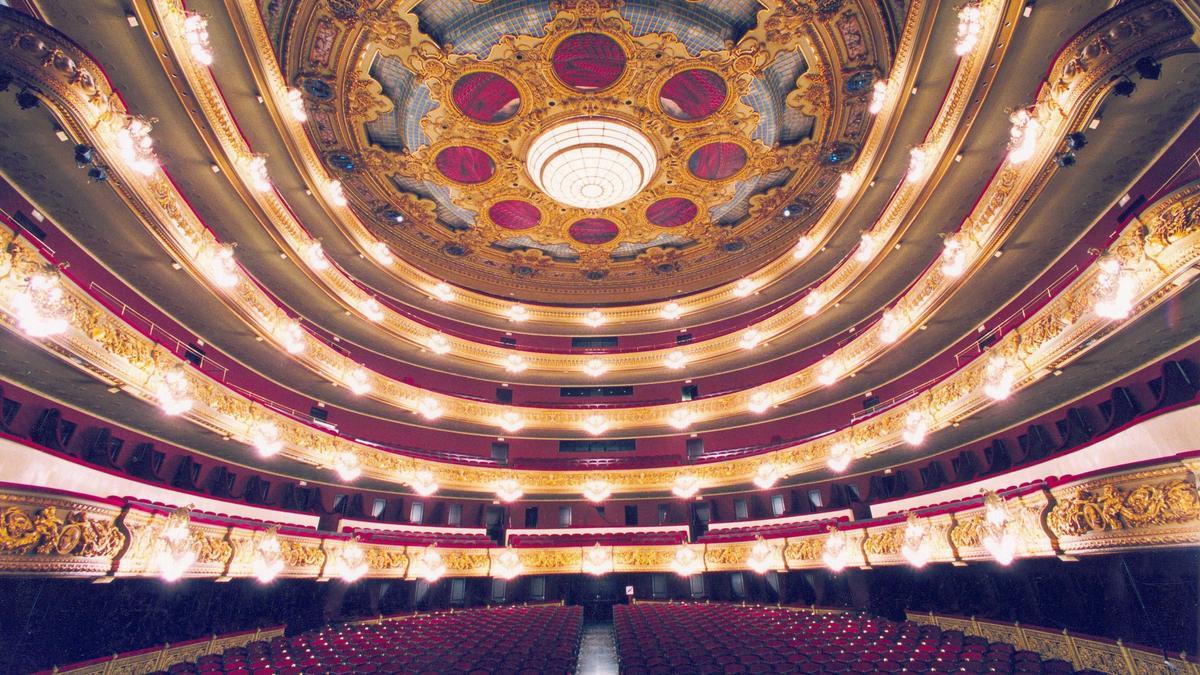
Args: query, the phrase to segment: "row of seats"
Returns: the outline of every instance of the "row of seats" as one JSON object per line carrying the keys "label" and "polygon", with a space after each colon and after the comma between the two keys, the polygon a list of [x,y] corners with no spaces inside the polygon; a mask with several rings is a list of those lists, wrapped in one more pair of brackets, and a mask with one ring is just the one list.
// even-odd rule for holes
{"label": "row of seats", "polygon": [[223,653],[204,656],[193,662],[179,664],[153,675],[204,674],[257,675],[289,675],[337,673],[403,673],[473,675],[567,675],[575,672],[583,620],[582,608],[544,605],[477,609],[421,615],[373,624],[349,624],[229,649]]}
{"label": "row of seats", "polygon": [[810,535],[824,533],[828,526],[838,521],[830,520],[793,522],[774,524],[769,523],[746,526],[711,529],[699,538],[697,543],[710,543],[752,540],[759,536],[766,538],[778,538]]}
{"label": "row of seats", "polygon": [[608,546],[656,546],[681,544],[687,541],[688,534],[686,530],[666,532],[641,532],[632,530],[628,531],[595,533],[515,534],[509,535],[509,543],[515,548],[521,548],[569,546],[590,546],[597,543]]}
{"label": "row of seats", "polygon": [[358,528],[353,530],[365,542],[387,545],[426,546],[433,544],[440,546],[456,548],[489,548],[495,546],[495,542],[484,533],[474,532],[460,533],[432,531],[398,530],[369,530]]}
{"label": "row of seats", "polygon": [[1044,660],[1037,654],[954,631],[942,631],[936,627],[850,614],[823,614],[773,607],[680,603],[617,606],[614,612],[615,631],[622,673],[664,675],[679,673],[877,673],[916,672],[1076,673],[1071,664],[1060,660]]}

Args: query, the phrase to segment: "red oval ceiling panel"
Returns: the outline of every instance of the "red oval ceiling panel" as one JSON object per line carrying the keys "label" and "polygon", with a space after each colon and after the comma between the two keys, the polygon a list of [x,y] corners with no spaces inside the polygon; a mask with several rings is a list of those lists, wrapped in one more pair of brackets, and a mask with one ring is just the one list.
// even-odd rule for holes
{"label": "red oval ceiling panel", "polygon": [[626,63],[626,56],[617,42],[606,35],[595,33],[578,33],[563,40],[555,49],[551,59],[552,68],[556,76],[565,84],[577,90],[587,92],[601,90],[613,84],[622,76]]}
{"label": "red oval ceiling panel", "polygon": [[571,225],[568,232],[571,237],[582,244],[597,245],[607,243],[616,237],[618,233],[618,226],[608,219],[600,218],[584,218]]}
{"label": "red oval ceiling panel", "polygon": [[670,197],[656,201],[646,209],[646,218],[651,224],[661,227],[675,227],[692,221],[698,213],[698,208],[695,203],[687,199],[679,197]]}
{"label": "red oval ceiling panel", "polygon": [[476,184],[484,182],[491,178],[495,171],[495,164],[487,153],[479,149],[467,146],[452,146],[442,150],[436,155],[435,163],[437,170],[449,179],[459,183],[468,184]]}
{"label": "red oval ceiling panel", "polygon": [[724,103],[728,94],[727,85],[723,78],[715,72],[704,69],[692,69],[675,74],[664,84],[659,93],[660,106],[667,115],[680,121],[694,121],[702,119],[716,112]]}
{"label": "red oval ceiling panel", "polygon": [[511,230],[522,230],[534,227],[540,223],[542,215],[539,209],[531,203],[520,200],[505,200],[494,203],[488,210],[489,217],[497,226]]}
{"label": "red oval ceiling panel", "polygon": [[689,171],[698,178],[706,180],[724,180],[734,175],[745,166],[747,159],[746,151],[742,146],[731,142],[719,142],[705,145],[693,152],[688,161]]}
{"label": "red oval ceiling panel", "polygon": [[454,103],[463,114],[474,120],[485,123],[499,123],[512,118],[519,109],[521,100],[518,90],[510,81],[499,75],[489,72],[476,72],[465,75],[454,84],[451,94]]}

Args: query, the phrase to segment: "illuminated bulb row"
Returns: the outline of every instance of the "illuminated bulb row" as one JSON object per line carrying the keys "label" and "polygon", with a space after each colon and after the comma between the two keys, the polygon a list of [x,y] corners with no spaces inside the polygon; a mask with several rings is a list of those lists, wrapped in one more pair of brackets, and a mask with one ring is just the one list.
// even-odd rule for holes
{"label": "illuminated bulb row", "polygon": [[983,13],[981,5],[975,1],[962,7],[958,14],[958,22],[955,45],[955,53],[960,57],[969,54],[978,43],[983,27]]}
{"label": "illuminated bulb row", "polygon": [[183,23],[183,34],[193,58],[199,63],[205,66],[210,66],[213,62],[213,56],[210,46],[209,40],[208,23],[206,18],[198,14],[188,12]]}
{"label": "illuminated bulb row", "polygon": [[1013,164],[1019,164],[1031,159],[1036,149],[1041,130],[1041,126],[1031,109],[1022,109],[1013,112],[1010,117],[1012,124],[1010,133],[1008,161]]}
{"label": "illuminated bulb row", "polygon": [[127,116],[121,127],[116,131],[114,140],[121,158],[130,168],[139,173],[146,176],[153,174],[159,165],[153,149],[153,140],[150,135],[153,126],[145,119],[139,117]]}

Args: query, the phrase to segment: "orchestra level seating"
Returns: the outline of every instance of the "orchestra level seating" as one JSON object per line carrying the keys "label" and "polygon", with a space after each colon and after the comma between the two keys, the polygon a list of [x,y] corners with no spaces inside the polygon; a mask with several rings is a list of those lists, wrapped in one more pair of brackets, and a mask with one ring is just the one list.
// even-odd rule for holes
{"label": "orchestra level seating", "polygon": [[1075,673],[1073,666],[1064,660],[1044,659],[1036,653],[954,631],[848,613],[822,613],[775,607],[684,603],[619,605],[613,611],[621,674],[815,673],[969,672],[1022,673]]}
{"label": "orchestra level seating", "polygon": [[157,675],[181,673],[255,675],[280,675],[330,673],[411,673],[481,675],[499,674],[528,675],[575,673],[583,618],[580,606],[542,605],[477,609],[412,616],[372,623],[349,624],[229,649],[222,654],[205,655],[194,662],[177,664]]}

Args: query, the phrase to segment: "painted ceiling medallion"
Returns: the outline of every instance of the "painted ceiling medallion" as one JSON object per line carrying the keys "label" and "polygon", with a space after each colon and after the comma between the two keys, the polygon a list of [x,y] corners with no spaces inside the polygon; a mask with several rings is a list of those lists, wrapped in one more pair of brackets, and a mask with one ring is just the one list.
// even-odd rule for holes
{"label": "painted ceiling medallion", "polygon": [[475,121],[486,123],[500,123],[511,119],[518,111],[521,101],[519,92],[511,82],[497,74],[489,72],[474,72],[466,75],[458,79],[453,88],[451,97],[458,109],[465,115]]}
{"label": "painted ceiling medallion", "polygon": [[[789,203],[823,204],[836,186],[825,158],[838,138],[849,162],[863,137],[866,101],[844,82],[867,69],[887,71],[887,55],[873,53],[874,45],[889,43],[870,34],[881,25],[875,2],[846,0],[838,15],[815,14],[802,3],[721,2],[716,0],[656,0],[650,3],[568,0],[552,2],[427,0],[359,22],[363,39],[343,40],[327,33],[352,30],[349,21],[326,23],[324,40],[316,40],[323,11],[296,26],[306,45],[332,45],[335,53],[297,64],[308,73],[300,81],[330,82],[326,106],[312,107],[308,124],[327,164],[334,155],[354,158],[354,167],[338,169],[349,194],[405,213],[402,227],[386,223],[372,228],[376,238],[430,275],[481,292],[507,296],[516,291],[528,302],[617,304],[661,299],[662,292],[687,293],[735,281],[785,254],[822,213],[815,208],[799,217],[778,216]],[[847,61],[844,40],[854,38],[854,56]],[[352,64],[369,64],[366,76]]]}
{"label": "painted ceiling medallion", "polygon": [[436,155],[435,163],[437,170],[444,176],[455,182],[465,184],[477,184],[485,182],[495,174],[495,164],[489,155],[484,151],[468,146],[452,146],[442,150]]}
{"label": "painted ceiling medallion", "polygon": [[719,181],[728,179],[737,174],[745,165],[748,158],[745,150],[740,144],[729,142],[719,142],[705,145],[693,152],[688,161],[688,168],[691,173],[698,178],[710,181]]}
{"label": "painted ceiling medallion", "polygon": [[604,244],[614,239],[619,231],[617,225],[611,221],[603,218],[586,218],[573,223],[568,230],[570,236],[578,242],[591,245],[597,245]]}
{"label": "painted ceiling medallion", "polygon": [[649,182],[657,167],[656,151],[645,135],[625,124],[605,118],[584,118],[571,120],[556,126],[537,137],[530,146],[526,160],[527,169],[533,182],[550,197],[563,205],[585,209],[600,209],[620,204],[636,196]]}
{"label": "painted ceiling medallion", "polygon": [[593,92],[605,89],[614,84],[623,74],[626,64],[626,57],[619,44],[612,38],[603,34],[587,32],[567,36],[555,49],[551,58],[553,72],[561,82],[578,91],[585,92]]}
{"label": "painted ceiling medallion", "polygon": [[698,208],[693,201],[681,197],[670,197],[656,201],[646,209],[646,218],[650,223],[659,227],[676,227],[691,222],[698,215]]}
{"label": "painted ceiling medallion", "polygon": [[494,203],[488,210],[488,215],[492,222],[500,227],[511,230],[524,230],[538,226],[542,218],[540,210],[534,205],[522,200],[509,199]]}
{"label": "painted ceiling medallion", "polygon": [[726,83],[717,72],[705,69],[690,69],[674,75],[664,84],[659,93],[659,104],[668,116],[681,121],[696,121],[701,120],[715,113],[725,102],[728,92]]}

